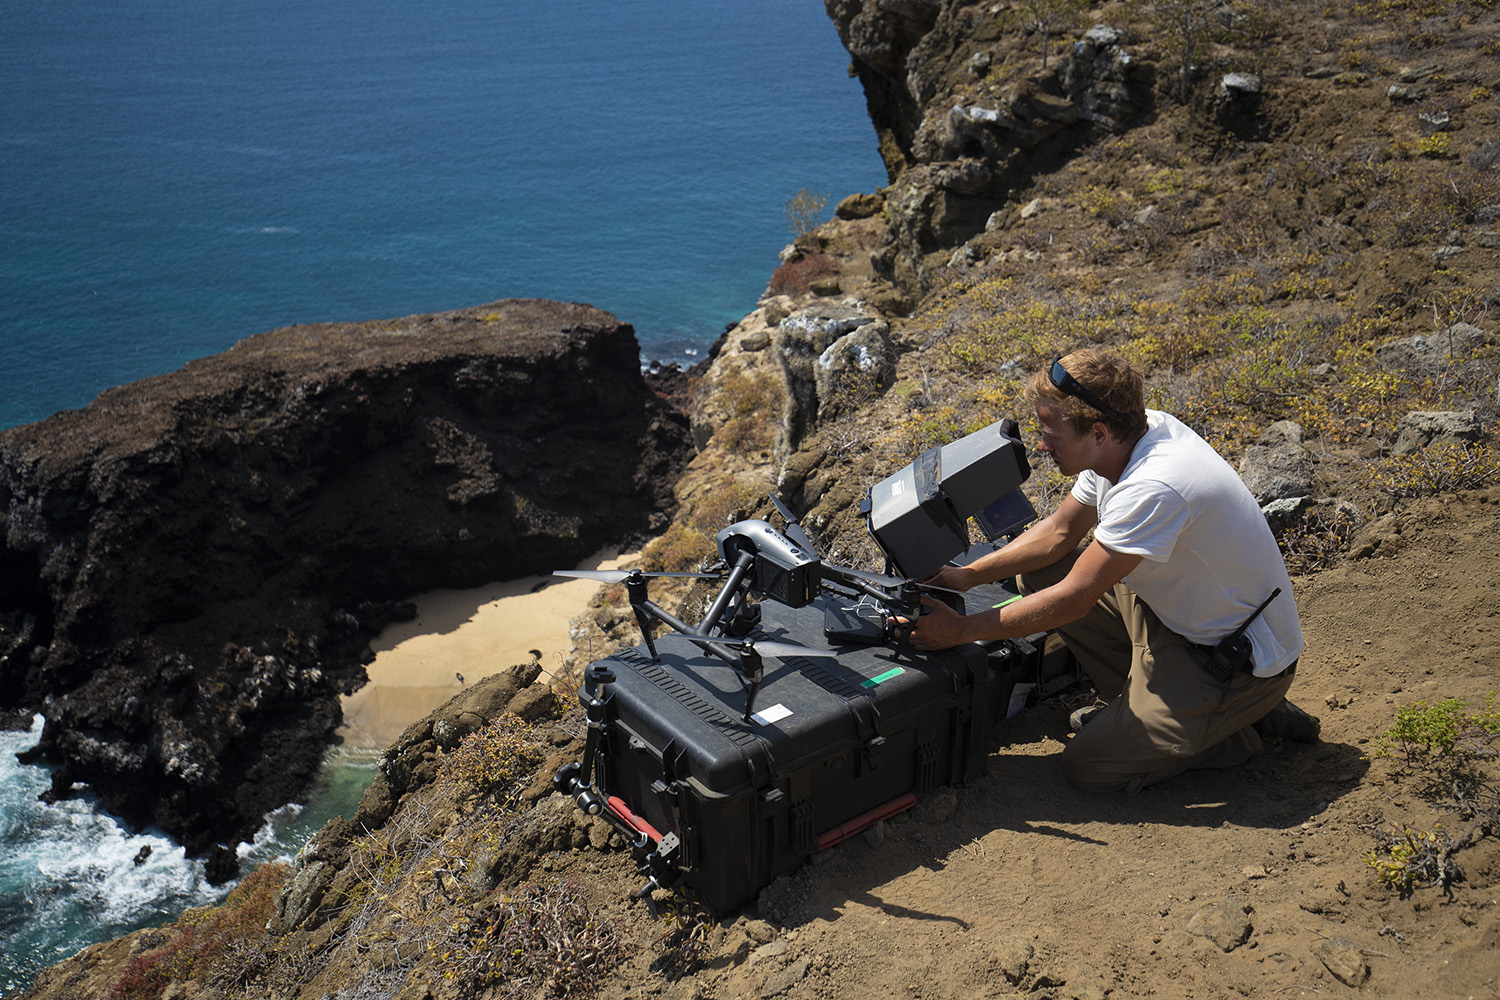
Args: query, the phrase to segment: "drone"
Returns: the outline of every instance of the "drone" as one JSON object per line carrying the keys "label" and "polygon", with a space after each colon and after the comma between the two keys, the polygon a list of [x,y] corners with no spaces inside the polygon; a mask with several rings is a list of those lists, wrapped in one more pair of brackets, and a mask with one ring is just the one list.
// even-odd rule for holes
{"label": "drone", "polygon": [[[786,523],[783,532],[764,519],[743,519],[720,531],[715,540],[719,556],[713,572],[651,572],[639,570],[558,570],[553,575],[623,584],[652,662],[660,662],[653,631],[659,623],[733,667],[748,693],[744,718],[750,722],[764,675],[764,657],[785,660],[797,657],[832,659],[840,655],[835,651],[751,637],[760,620],[758,600],[768,600],[796,609],[809,605],[827,588],[873,600],[877,640],[899,638],[895,656],[902,655],[910,629],[906,619],[928,612],[921,602],[922,592],[947,590],[907,578],[859,570],[830,563],[819,556],[810,537],[784,503],[773,494],[769,498]],[[719,579],[720,585],[701,621],[694,625],[680,620],[648,597],[649,580],[655,578]]]}
{"label": "drone", "polygon": [[[787,524],[782,532],[763,519],[744,519],[722,530],[715,538],[719,556],[713,572],[651,572],[640,570],[559,570],[553,575],[623,584],[652,661],[660,663],[654,632],[658,623],[732,667],[747,693],[743,722],[754,722],[755,704],[765,676],[764,660],[837,659],[841,652],[752,636],[760,622],[760,600],[769,600],[799,609],[811,603],[827,588],[872,599],[880,619],[875,641],[899,634],[895,656],[900,658],[911,626],[900,623],[927,610],[919,603],[922,591],[938,589],[906,578],[863,571],[826,562],[817,553],[810,537],[775,494],[769,497]],[[610,714],[610,686],[617,679],[607,660],[598,660],[587,669],[578,695],[586,712],[588,733],[581,759],[563,766],[553,777],[554,788],[573,799],[589,815],[618,815],[629,807],[620,799],[603,795],[596,786],[595,772]],[[649,581],[654,578],[720,580],[719,587],[702,620],[690,626],[648,598]],[[637,895],[645,898],[658,881],[658,871]],[[639,832],[636,847],[646,848],[649,837]],[[637,830],[626,822],[618,828]],[[660,849],[651,858],[663,857]]]}
{"label": "drone", "polygon": [[[770,497],[783,527],[761,518],[739,520],[718,531],[716,563],[697,573],[597,570],[560,571],[559,575],[623,583],[644,644],[595,661],[585,670],[578,697],[588,722],[581,756],[555,771],[552,787],[589,815],[600,816],[632,844],[645,883],[635,895],[654,908],[652,892],[684,881],[718,908],[736,905],[807,856],[909,806],[920,791],[963,778],[983,764],[983,723],[1002,694],[989,668],[1013,650],[990,651],[978,645],[903,660],[914,623],[935,598],[957,606],[951,594],[923,582],[943,566],[969,556],[973,526],[992,543],[1022,526],[1030,508],[1018,488],[1028,471],[1013,421],[999,421],[957,441],[928,450],[910,465],[870,488],[860,509],[873,540],[886,557],[886,573],[871,573],[827,560],[781,499]],[[651,581],[660,577],[696,578],[710,584],[702,620],[689,624],[650,598]],[[763,682],[775,705],[755,712]],[[784,669],[767,672],[766,660],[783,661]],[[881,766],[891,752],[903,763]],[[736,720],[743,692],[744,721]]]}

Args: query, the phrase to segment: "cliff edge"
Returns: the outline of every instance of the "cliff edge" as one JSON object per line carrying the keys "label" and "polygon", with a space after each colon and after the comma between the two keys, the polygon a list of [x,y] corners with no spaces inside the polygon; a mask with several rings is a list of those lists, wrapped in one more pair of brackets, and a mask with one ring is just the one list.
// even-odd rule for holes
{"label": "cliff edge", "polygon": [[249,836],[271,810],[305,788],[340,720],[338,696],[361,686],[369,639],[403,609],[406,596],[436,587],[461,587],[573,565],[605,545],[661,526],[686,440],[684,423],[647,388],[632,327],[588,306],[516,299],[450,312],[385,321],[297,326],[255,336],[181,370],[107,391],[87,407],[0,433],[0,503],[7,515],[0,560],[0,710],[47,718],[34,758],[56,764],[52,795],[66,796],[81,782],[101,795],[107,808],[135,824],[157,824],[195,853]]}

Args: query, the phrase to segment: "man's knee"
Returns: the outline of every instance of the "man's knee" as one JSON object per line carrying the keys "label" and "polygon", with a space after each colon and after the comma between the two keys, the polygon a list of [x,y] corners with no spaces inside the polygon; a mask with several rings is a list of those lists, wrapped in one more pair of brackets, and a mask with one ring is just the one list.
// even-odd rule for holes
{"label": "man's knee", "polygon": [[1142,759],[1137,755],[1127,752],[1113,741],[1087,738],[1090,734],[1086,729],[1066,745],[1061,755],[1061,766],[1065,777],[1073,786],[1083,791],[1136,793],[1147,784],[1161,778],[1152,776],[1164,761]]}

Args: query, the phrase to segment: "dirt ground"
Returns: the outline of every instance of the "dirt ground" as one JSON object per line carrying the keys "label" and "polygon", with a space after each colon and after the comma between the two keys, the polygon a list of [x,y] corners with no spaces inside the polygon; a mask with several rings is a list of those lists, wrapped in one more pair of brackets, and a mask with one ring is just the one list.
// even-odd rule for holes
{"label": "dirt ground", "polygon": [[[1416,775],[1402,775],[1392,758],[1368,760],[1369,742],[1389,728],[1400,705],[1460,696],[1476,707],[1498,685],[1500,602],[1493,596],[1500,556],[1500,489],[1424,501],[1368,528],[1356,547],[1370,554],[1295,582],[1307,640],[1292,698],[1323,720],[1320,744],[1274,743],[1261,758],[1230,771],[1194,771],[1130,797],[1077,792],[1062,779],[1055,759],[1068,732],[1066,713],[1085,693],[1048,700],[995,727],[987,775],[829,851],[762,893],[758,911],[708,929],[707,949],[691,972],[675,980],[651,969],[665,925],[647,921],[639,904],[626,911],[640,950],[602,989],[602,997],[936,997],[1172,998],[1362,996],[1457,998],[1500,996],[1500,841],[1494,833],[1456,855],[1464,876],[1449,892],[1422,887],[1405,896],[1381,884],[1362,858],[1395,823],[1440,820],[1457,833],[1468,825],[1437,808]],[[617,914],[619,896],[639,883],[623,854],[558,856],[559,867],[589,870],[589,892]],[[1357,989],[1329,971],[1341,959],[1369,972]]]}

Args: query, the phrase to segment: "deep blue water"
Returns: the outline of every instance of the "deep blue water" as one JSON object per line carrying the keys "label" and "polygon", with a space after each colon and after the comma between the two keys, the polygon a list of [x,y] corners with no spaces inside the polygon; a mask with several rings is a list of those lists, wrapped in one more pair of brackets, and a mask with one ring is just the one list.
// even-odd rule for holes
{"label": "deep blue water", "polygon": [[[500,0],[142,0],[126,5],[84,0],[8,0],[0,35],[0,428],[84,405],[104,388],[173,369],[255,333],[292,323],[385,318],[529,295],[592,303],[635,325],[646,359],[689,361],[754,305],[789,238],[782,206],[805,187],[837,199],[885,182],[861,93],[819,0],[589,2]],[[0,734],[0,996],[24,987],[40,968],[85,945],[217,899],[196,864],[155,831],[127,831],[83,801],[48,808],[35,801],[48,776],[13,759],[37,733]],[[329,815],[353,804],[369,763],[336,759],[315,802],[272,818],[255,856],[288,854]],[[154,848],[145,864],[132,863],[141,846]]]}
{"label": "deep blue water", "polygon": [[257,332],[297,322],[370,319],[468,306],[516,295],[590,302],[635,325],[647,359],[687,360],[754,305],[788,238],[782,206],[803,187],[838,198],[885,182],[860,89],[846,74],[848,58],[818,0],[605,3],[587,0],[358,0],[340,4],[286,0],[150,0],[115,6],[91,0],[10,0],[0,37],[0,349],[0,428],[84,404],[104,388],[178,367]]}

